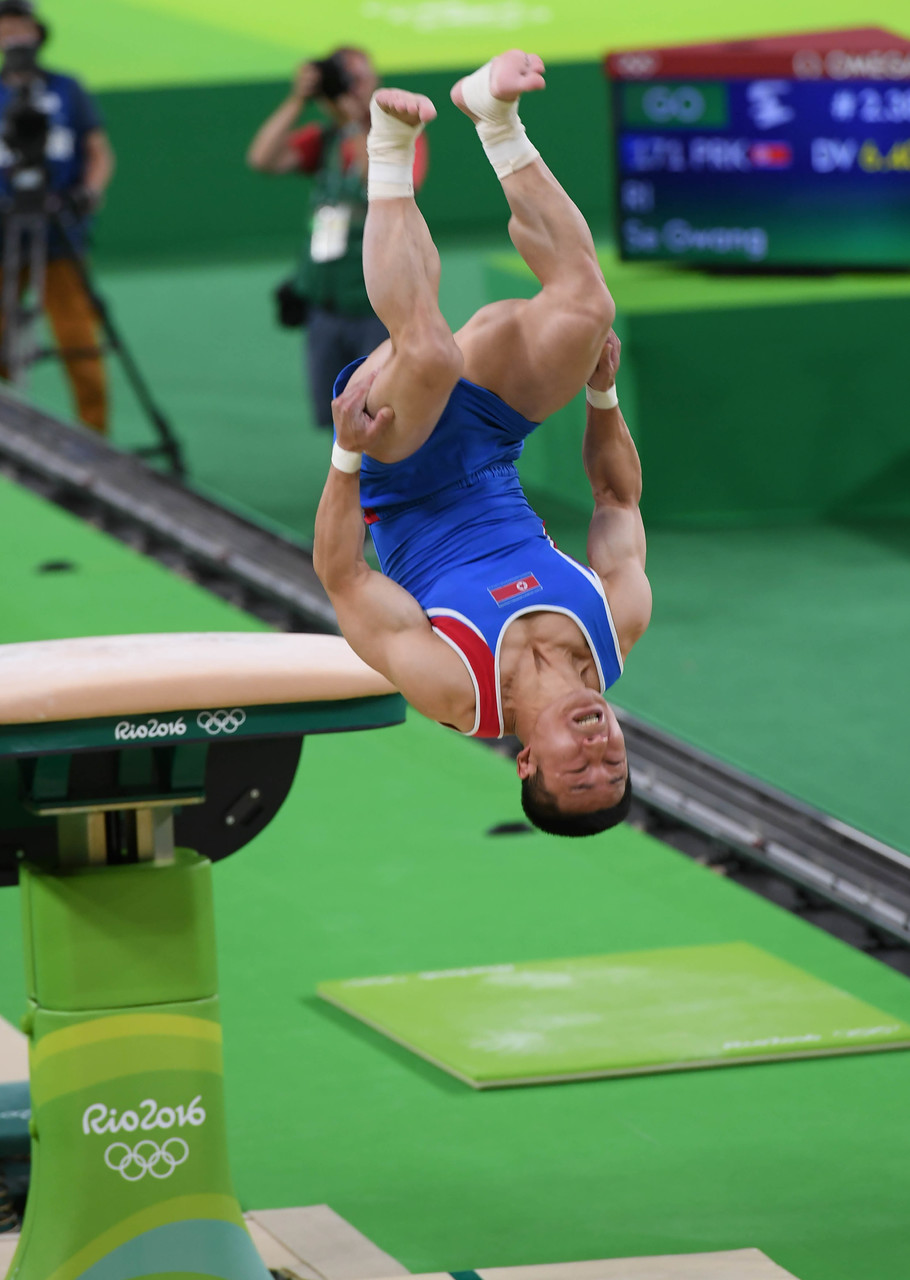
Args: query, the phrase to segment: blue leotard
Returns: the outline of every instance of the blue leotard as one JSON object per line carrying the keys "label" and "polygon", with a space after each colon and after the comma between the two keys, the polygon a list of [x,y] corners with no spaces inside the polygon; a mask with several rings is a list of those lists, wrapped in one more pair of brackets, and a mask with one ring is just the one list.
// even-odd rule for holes
{"label": "blue leotard", "polygon": [[[622,659],[609,607],[598,574],[557,549],[524,495],[515,465],[527,436],[536,427],[490,391],[461,378],[429,439],[413,455],[395,464],[383,464],[364,456],[361,474],[361,501],[383,572],[404,587],[423,607],[438,634],[460,655],[471,676],[476,692],[476,721],[468,734],[490,738],[504,735],[498,659],[507,628],[518,616],[539,611],[562,613],[574,620],[586,638],[604,692],[622,673]],[[345,367],[336,381],[336,396],[361,361]]]}

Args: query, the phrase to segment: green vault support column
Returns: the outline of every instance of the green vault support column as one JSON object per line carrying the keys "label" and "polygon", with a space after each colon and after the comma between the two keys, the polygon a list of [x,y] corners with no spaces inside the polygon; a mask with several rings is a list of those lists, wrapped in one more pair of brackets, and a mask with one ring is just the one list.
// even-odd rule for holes
{"label": "green vault support column", "polygon": [[30,1066],[33,1125],[33,1175],[24,1234],[11,1275],[29,1280],[208,1274],[231,1280],[263,1280],[268,1275],[248,1236],[232,1190],[225,1138],[221,1034],[215,972],[211,864],[192,852],[179,850],[173,862],[80,868],[50,874],[25,866],[21,875],[29,1007],[25,1023],[31,1040]]}
{"label": "green vault support column", "polygon": [[[260,686],[263,663],[295,646],[297,687],[322,701],[255,703],[257,680],[241,669],[205,708],[153,714],[154,705],[173,706],[173,694],[121,693],[113,716],[12,722],[0,694],[0,848],[15,849],[15,868],[0,855],[0,884],[19,878],[24,935],[32,1115],[32,1176],[23,1231],[8,1280],[268,1280],[232,1190],[225,1128],[221,1030],[217,989],[211,861],[237,850],[268,824],[290,789],[305,734],[394,725],[404,718],[403,702],[332,637],[245,636]],[[74,689],[84,685],[79,646],[114,645],[120,662],[129,668],[140,636],[0,647],[0,682],[6,665],[57,645],[72,657],[68,678]],[[348,666],[350,697],[338,697],[339,682],[325,679],[326,646]],[[188,640],[217,642],[220,637],[157,637],[185,649]],[[212,664],[200,644],[199,670]],[[180,846],[194,843],[210,857]]]}

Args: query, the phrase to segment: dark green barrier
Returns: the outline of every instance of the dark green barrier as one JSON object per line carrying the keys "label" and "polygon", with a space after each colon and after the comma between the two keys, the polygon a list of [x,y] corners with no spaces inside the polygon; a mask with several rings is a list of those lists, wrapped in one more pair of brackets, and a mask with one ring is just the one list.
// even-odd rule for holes
{"label": "dark green barrier", "polygon": [[[107,92],[97,96],[117,154],[118,168],[97,233],[98,249],[106,259],[139,259],[159,256],[214,257],[243,253],[295,254],[300,240],[305,204],[303,181],[251,173],[245,165],[245,152],[257,126],[284,97],[285,82]],[[532,139],[588,218],[603,225],[609,204],[607,92],[599,64],[556,65],[549,74],[548,92],[528,99],[522,113]],[[449,90],[459,71],[395,77],[398,84],[433,97],[441,114],[430,130],[430,171],[420,201],[433,232],[455,233],[502,224],[506,207],[498,184],[482,154],[472,128],[448,101]]]}
{"label": "dark green barrier", "polygon": [[[741,525],[855,517],[901,518],[910,515],[910,440],[907,429],[903,336],[910,330],[910,278],[890,275],[770,278],[723,277],[656,264],[621,264],[606,251],[600,259],[617,304],[617,329],[623,342],[619,395],[642,458],[644,481],[643,510],[648,526]],[[583,395],[530,438],[520,467],[526,487],[579,508],[590,507],[590,495],[580,463],[585,414]],[[537,283],[515,254],[491,257],[487,271],[488,300],[534,293]]]}

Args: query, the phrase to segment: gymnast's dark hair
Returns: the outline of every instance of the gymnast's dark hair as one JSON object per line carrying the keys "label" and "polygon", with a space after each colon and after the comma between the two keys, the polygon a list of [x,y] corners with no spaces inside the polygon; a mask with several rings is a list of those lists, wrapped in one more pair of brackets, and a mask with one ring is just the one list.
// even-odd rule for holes
{"label": "gymnast's dark hair", "polygon": [[629,813],[632,797],[631,777],[627,776],[624,792],[619,802],[613,806],[589,813],[565,813],[558,806],[555,796],[545,788],[538,772],[522,780],[521,795],[522,807],[527,818],[535,827],[548,834],[571,837],[579,837],[597,834],[621,823]]}

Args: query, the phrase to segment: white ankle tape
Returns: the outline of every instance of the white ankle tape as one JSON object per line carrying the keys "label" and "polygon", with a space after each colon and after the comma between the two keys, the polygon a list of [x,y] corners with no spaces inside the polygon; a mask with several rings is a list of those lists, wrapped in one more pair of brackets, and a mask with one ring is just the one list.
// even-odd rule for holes
{"label": "white ankle tape", "polygon": [[414,196],[413,171],[416,140],[424,127],[423,123],[413,126],[398,120],[383,111],[373,99],[371,103],[371,126],[367,141],[369,161],[368,174],[368,200],[410,197]]}
{"label": "white ankle tape", "polygon": [[491,63],[487,63],[462,81],[462,91],[465,104],[473,115],[477,117],[476,129],[488,158],[500,180],[528,165],[539,157],[539,153],[527,137],[525,128],[519,117],[517,100],[508,102],[494,98],[490,89]]}
{"label": "white ankle tape", "polygon": [[392,164],[375,161],[371,158],[369,162],[368,175],[368,201],[412,197],[414,193],[413,180],[413,166]]}

